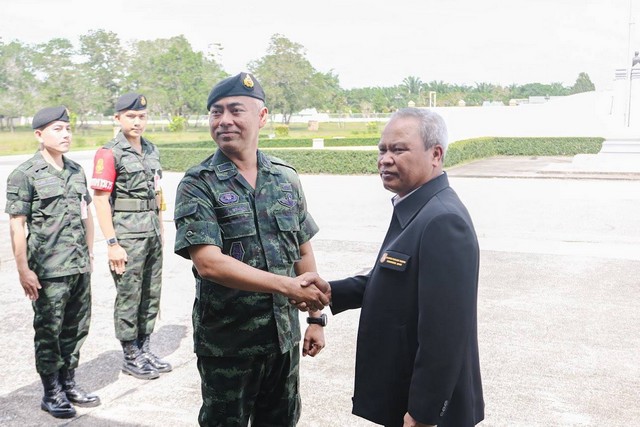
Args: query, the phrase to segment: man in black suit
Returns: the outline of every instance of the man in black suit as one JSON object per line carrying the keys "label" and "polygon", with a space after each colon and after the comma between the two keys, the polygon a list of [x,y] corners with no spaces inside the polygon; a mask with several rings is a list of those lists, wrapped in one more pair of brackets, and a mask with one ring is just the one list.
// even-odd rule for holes
{"label": "man in black suit", "polygon": [[348,309],[361,308],[357,347],[353,413],[376,423],[391,427],[407,427],[432,425],[462,427],[475,425],[484,419],[484,405],[479,364],[477,336],[477,298],[479,255],[477,239],[469,213],[449,184],[443,165],[447,144],[447,130],[443,119],[435,112],[408,107],[395,113],[383,131],[379,145],[378,168],[385,188],[395,193],[393,217],[374,267],[368,274],[330,282],[330,287],[322,286],[331,297],[331,311],[336,314]]}

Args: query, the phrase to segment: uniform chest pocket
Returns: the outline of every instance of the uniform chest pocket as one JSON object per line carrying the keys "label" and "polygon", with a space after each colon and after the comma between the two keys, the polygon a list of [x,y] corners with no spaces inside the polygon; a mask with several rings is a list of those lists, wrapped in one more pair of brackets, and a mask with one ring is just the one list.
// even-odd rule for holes
{"label": "uniform chest pocket", "polygon": [[75,191],[79,196],[81,198],[87,194],[87,187],[82,183],[75,183],[73,187]]}
{"label": "uniform chest pocket", "polygon": [[45,218],[53,216],[63,215],[67,209],[66,204],[57,203],[63,199],[65,191],[62,181],[56,178],[46,178],[41,180],[35,180],[34,185],[35,189],[40,199],[39,211]]}
{"label": "uniform chest pocket", "polygon": [[58,197],[64,194],[64,187],[61,181],[55,178],[49,178],[41,180],[37,180],[33,183],[40,199],[47,199],[51,198]]}
{"label": "uniform chest pocket", "polygon": [[155,156],[147,155],[146,159],[145,160],[150,169],[151,170],[158,173],[161,177],[162,173],[161,166],[159,158]]}
{"label": "uniform chest pocket", "polygon": [[297,216],[294,211],[287,211],[283,212],[275,213],[275,217],[279,231],[278,236],[281,246],[288,255],[288,260],[293,263],[299,260],[301,256],[299,247],[298,234],[300,230],[300,225]]}
{"label": "uniform chest pocket", "polygon": [[275,214],[276,221],[278,225],[279,230],[283,232],[296,232],[300,231],[300,225],[297,216],[292,212],[283,212]]}
{"label": "uniform chest pocket", "polygon": [[127,173],[136,173],[144,170],[144,168],[141,162],[136,159],[133,159],[125,163],[123,163],[123,167]]}
{"label": "uniform chest pocket", "polygon": [[219,225],[224,239],[233,239],[243,237],[252,236],[257,233],[253,215],[251,214],[241,214],[219,219]]}

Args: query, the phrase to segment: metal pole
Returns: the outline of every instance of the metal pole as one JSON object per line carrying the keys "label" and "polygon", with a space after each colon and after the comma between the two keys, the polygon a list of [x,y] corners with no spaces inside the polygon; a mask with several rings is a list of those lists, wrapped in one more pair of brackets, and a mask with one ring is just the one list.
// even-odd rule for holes
{"label": "metal pole", "polygon": [[628,64],[629,58],[633,63],[633,59],[631,53],[631,40],[632,28],[634,24],[632,21],[632,0],[629,0],[629,12],[628,35],[627,60],[627,77],[628,87],[626,112],[625,123],[626,127],[630,126],[631,100],[631,82],[632,64]]}

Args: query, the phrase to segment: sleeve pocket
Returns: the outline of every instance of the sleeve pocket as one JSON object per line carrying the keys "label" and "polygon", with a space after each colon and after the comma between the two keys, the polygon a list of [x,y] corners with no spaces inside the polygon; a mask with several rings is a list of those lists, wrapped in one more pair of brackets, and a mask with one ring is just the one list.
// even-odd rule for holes
{"label": "sleeve pocket", "polygon": [[174,215],[174,219],[179,219],[193,215],[197,212],[198,208],[197,202],[189,202],[185,203],[181,203],[175,207]]}
{"label": "sleeve pocket", "polygon": [[296,232],[300,231],[300,225],[297,216],[290,213],[281,213],[275,215],[279,230],[285,232]]}

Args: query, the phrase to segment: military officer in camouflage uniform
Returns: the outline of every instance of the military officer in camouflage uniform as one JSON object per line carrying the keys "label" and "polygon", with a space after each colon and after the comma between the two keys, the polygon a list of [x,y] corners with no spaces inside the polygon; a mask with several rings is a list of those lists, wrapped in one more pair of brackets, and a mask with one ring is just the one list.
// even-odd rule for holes
{"label": "military officer in camouflage uniform", "polygon": [[108,258],[117,293],[114,311],[115,336],[120,340],[124,354],[123,372],[141,379],[155,379],[160,373],[172,371],[171,365],[150,352],[150,336],[153,331],[160,304],[163,253],[160,181],[162,174],[158,149],[149,141],[142,136],[147,122],[147,102],[145,96],[135,93],[127,93],[117,99],[115,119],[122,128],[116,137],[96,152],[91,186],[94,190],[94,202],[99,225],[108,245]]}
{"label": "military officer in camouflage uniform", "polygon": [[[93,241],[93,222],[88,206],[92,199],[88,191],[84,171],[80,165],[64,156],[70,149],[71,136],[68,111],[64,106],[43,108],[33,117],[32,126],[36,137],[40,144],[38,152],[30,159],[18,166],[8,177],[6,211],[10,216],[10,229],[12,245],[20,281],[26,296],[31,300],[34,312],[35,348],[36,367],[45,388],[41,408],[57,418],[75,417],[76,412],[72,404],[83,406],[95,406],[100,404],[99,397],[85,392],[75,384],[75,370],[79,364],[80,349],[88,335],[91,312],[91,253]],[[28,236],[25,231],[25,223],[28,228]]]}
{"label": "military officer in camouflage uniform", "polygon": [[[187,171],[177,190],[174,218],[177,230],[174,252],[193,261],[196,281],[196,297],[193,310],[194,342],[203,400],[198,422],[203,426],[246,426],[250,419],[252,426],[295,426],[300,415],[298,388],[300,327],[297,310],[289,304],[288,299],[307,301],[311,308],[320,309],[329,302],[316,287],[303,288],[299,285],[316,276],[316,266],[310,239],[319,230],[306,208],[305,199],[298,175],[291,166],[258,150],[259,129],[265,125],[268,112],[264,105],[264,92],[254,77],[245,72],[217,83],[208,97],[210,132],[219,149],[200,164]],[[304,353],[314,356],[324,347],[323,322],[327,318],[316,311],[309,315],[314,317],[305,335]]]}

